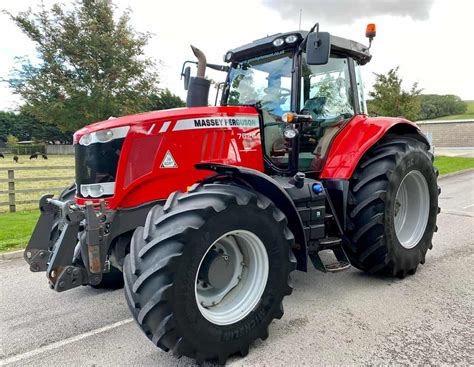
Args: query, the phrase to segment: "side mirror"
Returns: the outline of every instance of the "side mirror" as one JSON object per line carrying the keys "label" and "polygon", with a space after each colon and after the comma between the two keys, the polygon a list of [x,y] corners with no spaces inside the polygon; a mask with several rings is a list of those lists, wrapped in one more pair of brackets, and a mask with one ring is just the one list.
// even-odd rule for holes
{"label": "side mirror", "polygon": [[184,89],[187,90],[188,90],[190,78],[191,69],[190,66],[187,66],[184,70],[184,71],[182,75],[184,78]]}
{"label": "side mirror", "polygon": [[306,61],[308,65],[323,65],[328,63],[331,45],[330,40],[330,34],[327,32],[311,32],[308,36],[306,46]]}

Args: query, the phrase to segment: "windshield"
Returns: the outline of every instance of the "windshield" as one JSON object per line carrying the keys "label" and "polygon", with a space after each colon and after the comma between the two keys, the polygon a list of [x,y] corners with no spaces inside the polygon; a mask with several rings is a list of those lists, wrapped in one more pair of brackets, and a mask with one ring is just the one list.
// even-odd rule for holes
{"label": "windshield", "polygon": [[233,65],[229,75],[229,83],[230,87],[227,104],[230,105],[240,105],[253,104],[260,101],[262,108],[269,112],[280,116],[285,112],[290,111],[291,95],[291,88],[292,52],[288,51],[282,51],[280,52],[258,57],[238,63]]}

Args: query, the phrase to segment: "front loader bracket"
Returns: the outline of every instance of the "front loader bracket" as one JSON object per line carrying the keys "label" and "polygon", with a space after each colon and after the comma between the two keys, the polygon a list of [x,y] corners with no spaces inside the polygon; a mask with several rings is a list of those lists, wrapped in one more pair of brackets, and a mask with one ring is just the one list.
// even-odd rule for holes
{"label": "front loader bracket", "polygon": [[50,238],[50,234],[56,217],[58,215],[59,209],[56,205],[52,204],[50,201],[53,196],[52,194],[47,194],[42,196],[39,203],[39,207],[41,214],[24,253],[24,258],[29,265],[32,272],[46,271],[50,252],[50,241],[45,241],[44,238]]}

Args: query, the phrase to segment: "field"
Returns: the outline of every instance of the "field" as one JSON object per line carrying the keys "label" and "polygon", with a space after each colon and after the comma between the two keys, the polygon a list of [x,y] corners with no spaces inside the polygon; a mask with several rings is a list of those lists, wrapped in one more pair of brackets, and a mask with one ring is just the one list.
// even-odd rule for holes
{"label": "field", "polygon": [[474,119],[474,101],[465,101],[468,105],[468,107],[467,112],[461,115],[455,115],[440,117],[433,120],[455,120],[470,119]]}
{"label": "field", "polygon": [[[0,252],[12,251],[18,249],[24,248],[34,227],[39,215],[37,208],[37,204],[31,204],[20,210],[17,213],[0,213]],[[21,157],[18,166],[49,166],[49,168],[43,171],[18,171],[18,177],[37,177],[60,176],[73,176],[73,170],[62,170],[54,169],[54,166],[65,165],[73,165],[73,156],[52,156],[47,160],[29,161],[27,157]],[[456,157],[446,157],[440,156],[436,157],[435,164],[439,170],[441,175],[471,168],[474,168],[474,158]],[[45,183],[37,182],[24,182],[18,183],[19,188],[29,188],[46,186],[65,187],[71,183],[71,180],[59,180]],[[38,199],[42,193],[33,193],[29,194],[21,194],[21,199],[29,198]],[[0,168],[8,166],[14,166],[7,155],[5,161],[0,159]],[[6,189],[6,183],[4,183],[2,188],[0,190]],[[7,200],[3,197],[0,197],[0,201]],[[2,209],[5,212],[7,206]],[[45,188],[45,192],[49,191]]]}
{"label": "field", "polygon": [[[15,178],[34,178],[37,180],[30,182],[19,182],[15,183],[15,190],[23,190],[37,188],[45,188],[43,192],[23,193],[16,193],[16,200],[37,200],[42,194],[50,192],[54,193],[55,195],[59,194],[60,190],[48,190],[48,187],[58,188],[70,185],[75,180],[71,179],[62,179],[62,177],[74,177],[74,169],[54,169],[58,166],[74,166],[74,158],[72,155],[54,156],[50,155],[47,160],[40,158],[36,160],[29,160],[29,156],[20,155],[18,164],[14,162],[11,154],[7,154],[4,159],[0,159],[0,179],[7,179],[7,171],[3,169],[10,167],[18,168],[27,167],[41,167],[46,166],[49,168],[38,170],[15,170]],[[37,203],[31,204],[20,204],[16,207],[18,211],[37,208]],[[4,182],[0,182],[0,191],[4,191],[8,189],[8,183]],[[8,201],[8,194],[0,194],[0,202]],[[50,178],[52,177],[58,177],[58,180],[52,180],[43,181],[37,179],[39,178]],[[0,206],[0,213],[8,211],[8,206]]]}

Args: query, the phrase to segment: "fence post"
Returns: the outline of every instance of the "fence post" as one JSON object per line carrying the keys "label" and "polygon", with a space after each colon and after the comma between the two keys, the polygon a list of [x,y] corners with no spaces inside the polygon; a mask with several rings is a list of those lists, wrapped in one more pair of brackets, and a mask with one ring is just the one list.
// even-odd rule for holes
{"label": "fence post", "polygon": [[16,212],[15,195],[15,189],[14,170],[9,168],[8,172],[8,176],[9,204],[9,211],[12,212]]}

